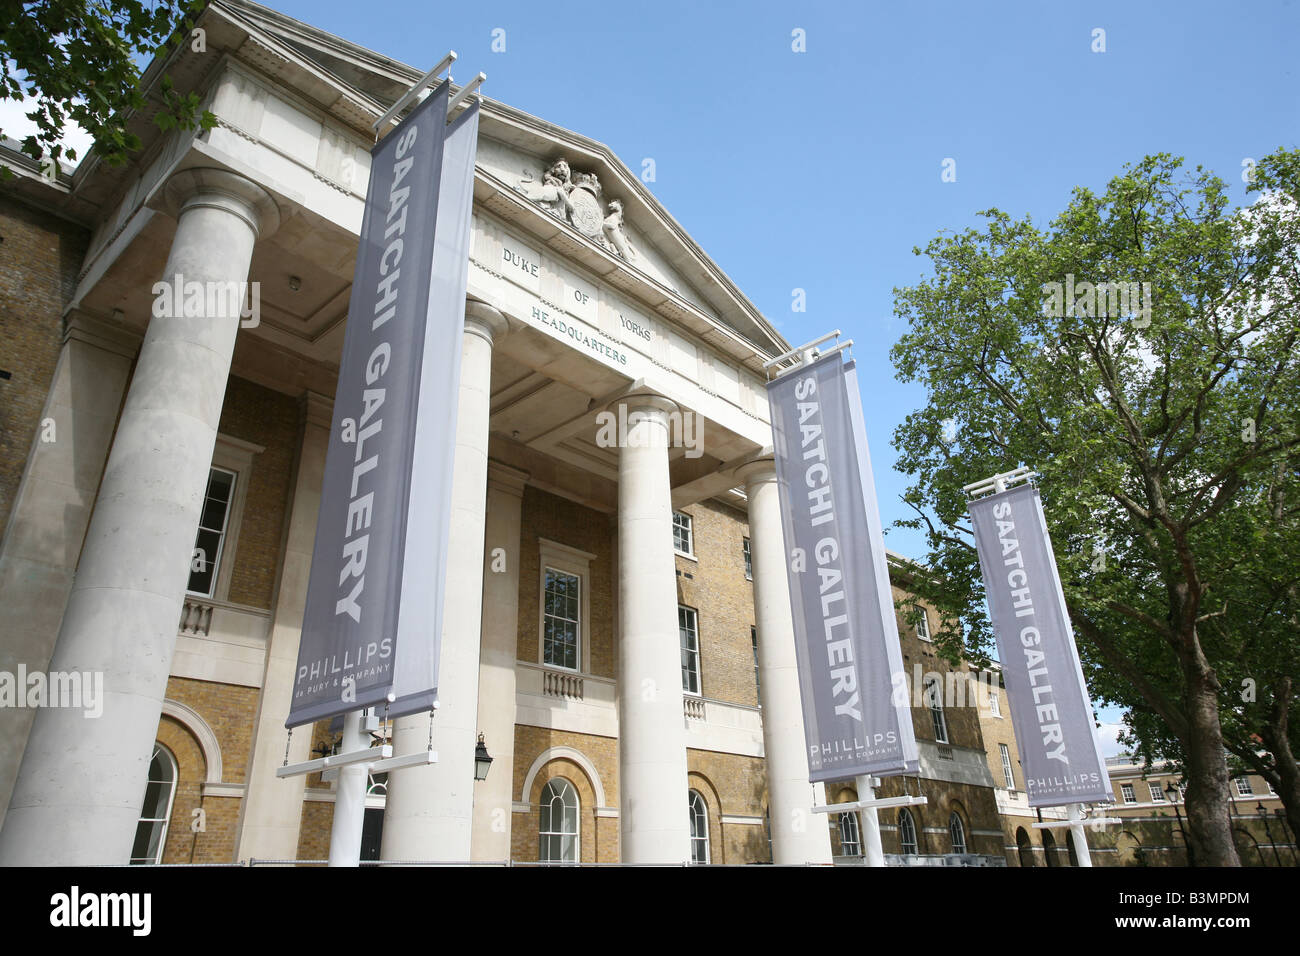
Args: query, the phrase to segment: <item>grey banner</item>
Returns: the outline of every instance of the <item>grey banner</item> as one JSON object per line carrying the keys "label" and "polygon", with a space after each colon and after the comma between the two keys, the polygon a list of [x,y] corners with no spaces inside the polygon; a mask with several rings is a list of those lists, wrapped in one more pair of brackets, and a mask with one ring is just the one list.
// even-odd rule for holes
{"label": "grey banner", "polygon": [[918,757],[908,701],[897,699],[893,688],[903,681],[904,671],[854,365],[835,353],[768,383],[768,390],[811,782],[838,779],[864,774],[885,776],[917,772]]}
{"label": "grey banner", "polygon": [[969,502],[989,608],[1031,808],[1113,800],[1111,785],[1095,732],[1092,708],[1083,677],[1037,487],[1025,484]]}
{"label": "grey banner", "polygon": [[429,709],[437,695],[437,678],[445,589],[461,356],[471,235],[471,221],[479,107],[476,101],[446,129],[433,261],[433,279],[429,298],[409,507],[401,605],[397,630],[395,670],[389,714],[394,717]]}
{"label": "grey banner", "polygon": [[374,148],[339,375],[290,714],[285,725],[290,727],[384,702],[393,688],[398,634],[418,410],[439,205],[449,84],[445,81]]}

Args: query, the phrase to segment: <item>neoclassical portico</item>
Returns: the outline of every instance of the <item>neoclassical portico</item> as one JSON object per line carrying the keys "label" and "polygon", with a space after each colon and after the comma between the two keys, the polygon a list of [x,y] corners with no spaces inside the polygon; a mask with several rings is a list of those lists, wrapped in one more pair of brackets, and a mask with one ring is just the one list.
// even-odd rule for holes
{"label": "neoclassical portico", "polygon": [[[179,616],[240,317],[239,300],[218,299],[218,311],[200,316],[161,315],[150,321],[110,452],[49,669],[104,674],[103,716],[87,720],[79,710],[53,708],[40,710],[31,731],[0,840],[0,865],[121,863],[129,857],[175,642]],[[178,222],[164,274],[209,286],[246,282],[254,244],[277,229],[281,215],[274,199],[256,183],[225,170],[198,168],[179,172],[167,181],[163,196]]]}

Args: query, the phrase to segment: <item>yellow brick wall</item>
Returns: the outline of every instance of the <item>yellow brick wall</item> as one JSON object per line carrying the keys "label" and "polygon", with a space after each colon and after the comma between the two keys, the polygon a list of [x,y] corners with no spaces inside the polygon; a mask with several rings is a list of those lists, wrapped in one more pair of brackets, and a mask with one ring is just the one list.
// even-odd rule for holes
{"label": "yellow brick wall", "polygon": [[[513,860],[535,863],[539,857],[540,795],[548,781],[560,775],[572,783],[579,795],[579,854],[582,862],[618,862],[618,818],[596,816],[596,784],[577,762],[560,756],[548,762],[536,776],[526,798],[531,808],[527,813],[512,813],[511,850]],[[596,770],[608,806],[618,806],[618,770],[616,740],[609,738],[517,724],[515,742],[512,799],[519,800],[528,770],[540,755],[554,747],[570,747],[582,754]]]}
{"label": "yellow brick wall", "polygon": [[[771,862],[765,827],[761,824],[722,824],[722,815],[763,818],[767,802],[765,768],[763,759],[740,755],[688,749],[688,785],[703,795],[709,808],[710,862],[731,864]],[[682,812],[686,812],[686,799],[684,795]]]}
{"label": "yellow brick wall", "polygon": [[613,568],[614,550],[610,516],[529,486],[525,488],[521,508],[521,520],[518,660],[539,663],[541,579],[540,539],[544,538],[595,555],[589,566],[589,577],[583,584],[588,588],[589,616],[587,640],[590,646],[590,673],[609,678],[615,677],[614,592]]}
{"label": "yellow brick wall", "polygon": [[[192,731],[171,717],[162,716],[156,738],[169,749],[178,762],[180,773],[169,826],[163,862],[185,862],[208,863],[234,861],[237,841],[237,825],[241,800],[236,797],[202,797],[202,784],[207,778],[208,769],[202,751]],[[166,696],[195,710],[216,736],[222,762],[222,783],[245,784],[259,690],[243,687],[171,676],[168,682]],[[203,830],[195,833],[193,811],[200,807],[204,810]]]}
{"label": "yellow brick wall", "polygon": [[247,763],[250,755],[255,716],[260,692],[257,688],[231,685],[173,676],[168,681],[166,696],[195,710],[216,734],[220,747],[223,766],[223,783],[246,783]]}
{"label": "yellow brick wall", "polygon": [[270,610],[280,560],[287,508],[291,497],[293,470],[300,431],[298,403],[296,399],[232,376],[228,381],[219,428],[222,434],[264,446],[265,450],[254,458],[236,549],[228,599],[233,603]]}
{"label": "yellow brick wall", "polygon": [[304,801],[302,811],[297,859],[302,860],[324,860],[328,858],[334,803],[319,801]]}
{"label": "yellow brick wall", "polygon": [[752,583],[745,575],[742,542],[748,531],[745,515],[713,500],[685,506],[681,512],[691,516],[696,561],[678,554],[676,560],[679,603],[696,609],[699,635],[701,692],[703,696],[730,703],[754,706],[758,703],[750,628],[754,624]]}
{"label": "yellow brick wall", "polygon": [[[73,293],[78,271],[87,248],[88,232],[81,227],[21,203],[0,192],[0,371],[9,373],[9,378],[0,377],[0,537],[4,531],[31,447],[38,436],[41,417],[61,347],[63,308]],[[55,426],[71,435],[72,423],[63,421]]]}
{"label": "yellow brick wall", "polygon": [[[207,775],[206,762],[197,741],[190,730],[170,717],[164,716],[160,722],[157,738],[172,754],[178,764],[178,778],[162,863],[221,863],[234,861],[239,807],[239,798],[203,796],[202,787]],[[199,808],[203,811],[201,817],[194,814]]]}

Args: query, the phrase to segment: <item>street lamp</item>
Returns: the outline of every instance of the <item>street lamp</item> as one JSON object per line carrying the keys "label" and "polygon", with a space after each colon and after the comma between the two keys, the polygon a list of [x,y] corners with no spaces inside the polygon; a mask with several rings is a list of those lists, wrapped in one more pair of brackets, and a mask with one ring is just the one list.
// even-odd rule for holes
{"label": "street lamp", "polygon": [[1188,867],[1195,866],[1193,850],[1183,826],[1180,812],[1178,808],[1177,800],[1179,795],[1179,790],[1171,779],[1166,786],[1165,791],[1173,805],[1180,833],[1184,841]]}
{"label": "street lamp", "polygon": [[1276,844],[1271,835],[1271,831],[1268,824],[1268,810],[1263,806],[1262,801],[1257,804],[1256,811],[1262,820],[1265,828],[1266,836],[1272,849],[1275,860],[1277,866],[1282,866]]}
{"label": "street lamp", "polygon": [[475,751],[475,781],[482,781],[486,779],[493,759],[489,754],[484,741],[484,735],[479,733]]}

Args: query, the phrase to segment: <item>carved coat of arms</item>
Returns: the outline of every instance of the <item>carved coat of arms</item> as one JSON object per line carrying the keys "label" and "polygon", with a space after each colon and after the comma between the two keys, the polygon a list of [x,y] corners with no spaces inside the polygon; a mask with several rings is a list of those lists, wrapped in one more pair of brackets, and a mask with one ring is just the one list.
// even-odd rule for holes
{"label": "carved coat of arms", "polygon": [[627,261],[635,261],[635,254],[623,228],[622,202],[610,200],[607,212],[602,207],[601,186],[595,173],[573,173],[567,161],[561,157],[547,169],[540,184],[529,176],[513,188],[557,217]]}

